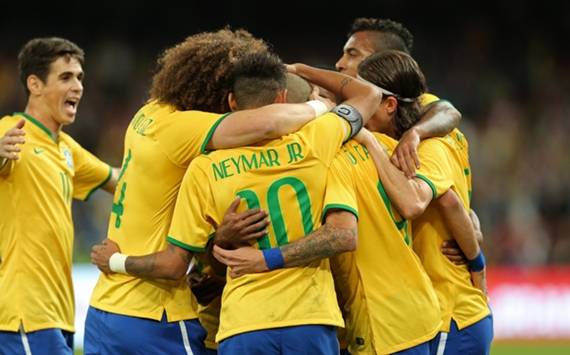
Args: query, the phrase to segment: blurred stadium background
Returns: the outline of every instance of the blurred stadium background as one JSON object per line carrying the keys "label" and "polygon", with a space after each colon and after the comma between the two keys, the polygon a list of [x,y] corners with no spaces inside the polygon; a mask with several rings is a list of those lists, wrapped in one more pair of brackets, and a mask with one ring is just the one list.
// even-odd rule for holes
{"label": "blurred stadium background", "polygon": [[[495,318],[495,339],[492,354],[570,354],[570,140],[566,138],[570,132],[570,3],[550,1],[535,2],[481,1],[468,5],[458,1],[442,0],[421,3],[407,0],[389,2],[365,1],[295,1],[270,3],[265,1],[140,1],[108,0],[75,2],[65,0],[56,2],[3,2],[0,26],[0,111],[3,115],[24,109],[25,98],[17,76],[17,52],[26,41],[34,37],[59,36],[73,40],[86,51],[84,94],[75,124],[65,129],[85,147],[115,167],[121,165],[124,132],[132,117],[146,98],[155,61],[161,51],[197,32],[216,30],[228,24],[235,28],[244,28],[271,43],[286,62],[333,65],[341,55],[347,32],[355,17],[389,18],[402,23],[413,33],[415,41],[413,55],[426,75],[431,92],[452,102],[464,114],[460,127],[469,141],[474,184],[472,206],[480,217],[485,238],[483,248],[489,264],[488,272],[491,302]],[[89,262],[90,247],[105,237],[112,198],[104,193],[96,193],[89,202],[74,203],[74,219],[76,223],[75,272],[78,311],[76,343],[81,346],[83,317],[97,271]]]}

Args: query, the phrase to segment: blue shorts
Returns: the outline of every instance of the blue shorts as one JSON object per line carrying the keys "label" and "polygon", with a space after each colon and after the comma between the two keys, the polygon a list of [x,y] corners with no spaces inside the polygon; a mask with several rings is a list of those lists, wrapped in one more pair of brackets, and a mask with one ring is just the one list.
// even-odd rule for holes
{"label": "blue shorts", "polygon": [[210,355],[218,355],[218,351],[217,349],[213,349],[207,348],[207,354]]}
{"label": "blue shorts", "polygon": [[85,325],[84,355],[112,355],[125,353],[132,354],[151,354],[155,355],[168,354],[183,354],[207,355],[204,343],[206,336],[206,331],[197,319],[168,323],[165,312],[160,322],[153,320],[116,314],[89,307]]}
{"label": "blue shorts", "polygon": [[339,347],[337,337],[336,327],[321,325],[305,325],[299,326],[268,329],[243,333],[225,339],[219,343],[218,348],[219,355],[241,355],[245,354],[252,355],[335,355],[339,354]]}
{"label": "blue shorts", "polygon": [[74,334],[60,329],[54,328],[25,333],[22,328],[17,332],[0,331],[0,355],[19,355],[23,354],[46,355],[73,355],[73,340]]}
{"label": "blue shorts", "polygon": [[493,315],[491,314],[479,321],[459,331],[456,323],[452,318],[449,332],[440,332],[434,340],[431,355],[449,355],[453,354],[462,355],[488,355],[490,352],[490,347],[494,336],[493,325]]}

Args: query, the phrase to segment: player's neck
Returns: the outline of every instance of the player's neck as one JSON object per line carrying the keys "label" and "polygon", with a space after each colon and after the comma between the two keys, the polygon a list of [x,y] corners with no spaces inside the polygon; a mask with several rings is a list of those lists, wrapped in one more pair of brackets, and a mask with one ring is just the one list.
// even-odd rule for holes
{"label": "player's neck", "polygon": [[55,120],[48,110],[41,102],[37,102],[30,100],[27,105],[24,113],[31,117],[48,129],[56,141],[58,140],[61,131],[62,125]]}

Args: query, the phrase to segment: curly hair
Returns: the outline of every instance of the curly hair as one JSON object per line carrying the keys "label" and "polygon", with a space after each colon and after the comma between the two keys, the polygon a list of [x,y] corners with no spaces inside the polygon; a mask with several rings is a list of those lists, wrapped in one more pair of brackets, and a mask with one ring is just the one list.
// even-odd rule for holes
{"label": "curly hair", "polygon": [[30,92],[27,86],[27,80],[30,75],[36,75],[41,81],[45,83],[50,72],[51,64],[61,57],[65,57],[68,62],[72,58],[76,58],[82,65],[84,61],[84,51],[74,43],[66,39],[55,37],[50,38],[38,38],[30,40],[23,46],[18,55],[18,65],[20,80],[27,96],[29,96]]}
{"label": "curly hair", "polygon": [[169,105],[178,110],[197,110],[218,113],[224,113],[230,111],[227,99],[228,95],[233,89],[235,65],[245,54],[268,51],[268,46],[263,40],[254,38],[252,34],[242,29],[234,31],[227,27],[216,32],[204,32],[188,37],[181,43],[167,50],[158,58],[158,68],[153,80],[150,96],[160,103]]}
{"label": "curly hair", "polygon": [[287,72],[284,65],[278,56],[269,52],[258,52],[243,56],[238,62],[235,67],[235,76],[233,90],[237,104],[240,109],[257,108],[273,103],[278,95],[286,89],[287,76]]}
{"label": "curly hair", "polygon": [[408,54],[411,54],[413,47],[413,36],[402,24],[386,19],[362,18],[358,18],[353,22],[352,27],[348,33],[349,39],[355,32],[370,31],[378,33],[370,39],[376,53],[383,50],[397,50],[402,51]]}
{"label": "curly hair", "polygon": [[[410,128],[421,119],[424,109],[420,102],[419,96],[427,92],[427,86],[425,78],[418,65],[409,55],[403,52],[394,50],[388,50],[381,52],[372,54],[364,59],[358,66],[358,75],[367,81],[383,89],[386,89],[396,95],[384,95],[383,100],[388,96],[392,96],[396,98],[398,102],[398,106],[392,119],[392,125],[398,139]],[[413,99],[413,101],[401,100],[405,98]]]}

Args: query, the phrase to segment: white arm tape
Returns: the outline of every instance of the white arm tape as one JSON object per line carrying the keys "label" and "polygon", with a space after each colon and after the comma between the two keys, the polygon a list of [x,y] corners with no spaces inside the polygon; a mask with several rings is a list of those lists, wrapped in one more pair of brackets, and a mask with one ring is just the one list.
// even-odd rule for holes
{"label": "white arm tape", "polygon": [[112,255],[109,260],[109,267],[113,272],[120,273],[129,274],[126,270],[126,260],[128,256],[117,252]]}
{"label": "white arm tape", "polygon": [[316,100],[311,100],[306,102],[306,104],[309,104],[314,109],[315,113],[315,117],[319,117],[323,115],[328,112],[328,108],[327,107],[322,101]]}

